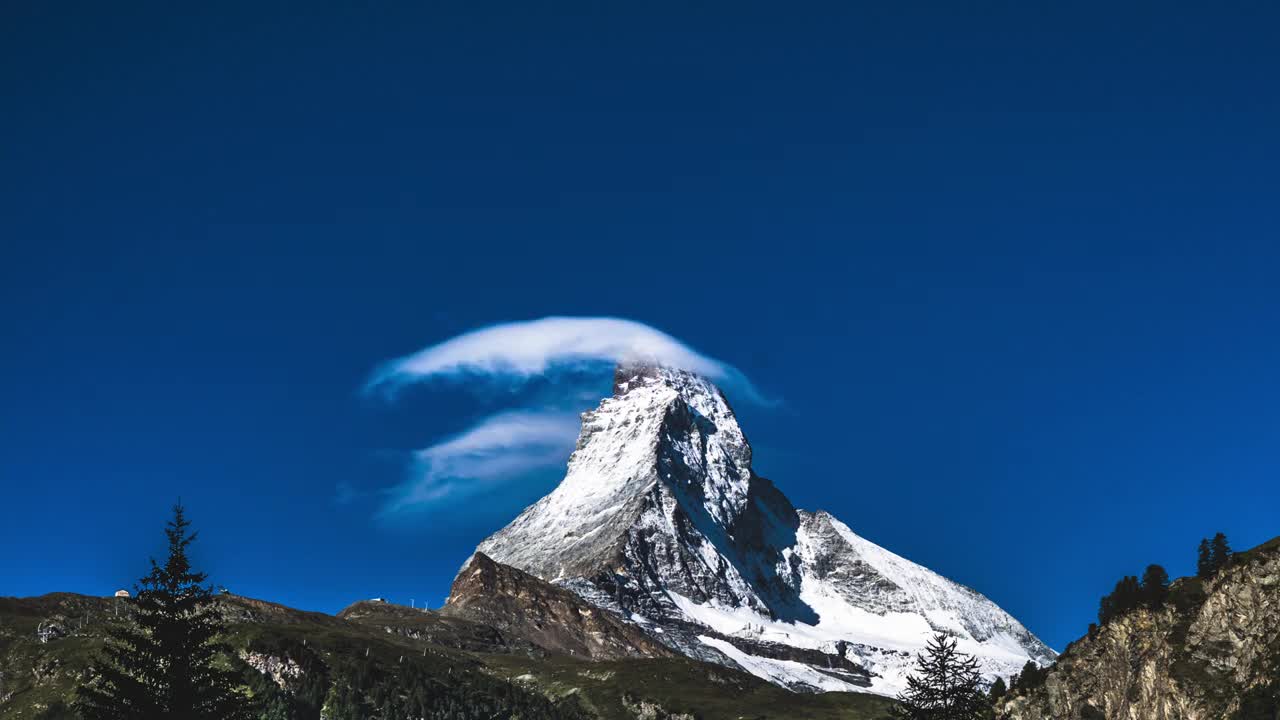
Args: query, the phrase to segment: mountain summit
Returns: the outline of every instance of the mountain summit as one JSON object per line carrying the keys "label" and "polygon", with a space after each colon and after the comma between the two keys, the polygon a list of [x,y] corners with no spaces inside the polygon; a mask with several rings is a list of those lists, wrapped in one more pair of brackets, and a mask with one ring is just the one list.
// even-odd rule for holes
{"label": "mountain summit", "polygon": [[1029,659],[1045,665],[1056,654],[988,598],[862,539],[830,514],[797,510],[771,482],[753,473],[751,449],[724,394],[711,381],[690,372],[655,365],[623,364],[616,369],[613,395],[582,416],[582,431],[561,485],[478,546],[487,557],[570,589],[589,602],[636,624],[662,643],[689,656],[738,667],[795,690],[859,690],[891,695],[902,689],[917,652],[937,630],[959,638],[961,650],[976,655],[989,677],[1014,675]]}

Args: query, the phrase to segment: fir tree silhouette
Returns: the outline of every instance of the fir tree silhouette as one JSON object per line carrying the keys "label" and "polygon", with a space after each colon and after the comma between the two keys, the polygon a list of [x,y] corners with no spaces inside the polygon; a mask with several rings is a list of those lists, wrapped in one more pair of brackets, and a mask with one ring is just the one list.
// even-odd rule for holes
{"label": "fir tree silhouette", "polygon": [[1144,598],[1142,584],[1136,576],[1126,576],[1117,582],[1112,592],[1101,599],[1098,616],[1100,625],[1105,625],[1114,619],[1123,615],[1141,606]]}
{"label": "fir tree silhouette", "polygon": [[898,697],[900,704],[893,709],[891,717],[897,720],[975,720],[986,717],[990,710],[990,700],[980,689],[981,678],[976,658],[957,651],[957,641],[939,633],[928,644],[925,651],[917,656],[918,673],[908,677],[908,687]]}
{"label": "fir tree silhouette", "polygon": [[215,608],[213,591],[203,585],[208,576],[192,569],[187,551],[196,538],[179,503],[165,530],[168,541],[168,557],[162,565],[151,559],[151,571],[137,583],[135,596],[129,600],[131,619],[111,629],[102,655],[94,662],[91,681],[79,690],[75,710],[85,720],[241,720],[249,717],[247,699],[238,692],[239,675],[231,670],[225,660],[230,651],[218,641],[224,630]]}
{"label": "fir tree silhouette", "polygon": [[1197,576],[1202,579],[1211,579],[1230,564],[1234,554],[1225,535],[1219,531],[1212,539],[1203,539],[1198,547]]}
{"label": "fir tree silhouette", "polygon": [[1141,583],[1142,600],[1150,609],[1155,610],[1162,606],[1168,594],[1169,578],[1167,571],[1161,566],[1153,563],[1146,568]]}
{"label": "fir tree silhouette", "polygon": [[993,702],[998,701],[1004,697],[1008,692],[1008,688],[1004,679],[998,676],[989,690],[989,696]]}
{"label": "fir tree silhouette", "polygon": [[1228,542],[1226,535],[1220,532],[1215,534],[1211,542],[1211,563],[1214,575],[1220,572],[1230,564],[1234,554]]}
{"label": "fir tree silhouette", "polygon": [[1214,573],[1212,558],[1212,548],[1209,539],[1206,538],[1201,540],[1198,548],[1197,563],[1197,576],[1202,579],[1209,579]]}

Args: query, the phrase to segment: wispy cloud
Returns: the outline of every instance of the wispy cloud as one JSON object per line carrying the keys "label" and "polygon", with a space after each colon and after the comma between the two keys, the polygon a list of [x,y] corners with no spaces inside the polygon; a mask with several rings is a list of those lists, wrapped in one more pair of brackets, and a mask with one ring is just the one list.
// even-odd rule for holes
{"label": "wispy cloud", "polygon": [[509,481],[537,470],[564,464],[574,446],[579,429],[578,414],[554,410],[543,411],[523,410],[501,413],[490,417],[469,429],[414,454],[408,480],[390,491],[390,495],[382,510],[383,515],[394,515],[409,510],[426,508],[447,499],[455,500]]}
{"label": "wispy cloud", "polygon": [[603,317],[549,317],[538,320],[500,324],[466,333],[385,364],[370,379],[366,389],[380,388],[393,392],[406,385],[451,376],[470,375],[518,380],[593,363],[614,363],[626,361],[648,361],[693,371],[732,387],[748,399],[761,402],[760,395],[742,373],[728,364],[701,354],[673,337],[647,325],[626,319]]}
{"label": "wispy cloud", "polygon": [[[699,353],[677,339],[647,325],[625,319],[602,317],[550,317],[537,320],[499,324],[465,333],[382,365],[369,379],[365,391],[380,390],[393,397],[405,386],[445,379],[464,379],[479,388],[479,383],[520,386],[535,376],[552,381],[543,387],[535,409],[512,410],[493,415],[461,433],[412,454],[407,480],[384,491],[383,518],[451,505],[459,499],[501,487],[563,466],[574,446],[581,422],[577,412],[595,403],[599,395],[585,396],[584,377],[615,363],[632,361],[651,362],[692,371],[713,379],[735,397],[766,403],[745,376],[731,365]],[[351,488],[339,488],[339,501],[348,501],[357,496]]]}

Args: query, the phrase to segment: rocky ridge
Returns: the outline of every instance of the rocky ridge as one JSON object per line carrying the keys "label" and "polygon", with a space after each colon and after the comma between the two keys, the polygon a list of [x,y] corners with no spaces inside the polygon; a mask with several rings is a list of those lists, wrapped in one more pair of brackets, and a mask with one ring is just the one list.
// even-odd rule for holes
{"label": "rocky ridge", "polygon": [[1000,717],[1010,720],[1273,720],[1280,715],[1280,542],[1279,538],[1238,557],[1234,563],[1213,579],[1181,578],[1172,585],[1169,601],[1158,610],[1139,609],[1122,616],[1072,644],[1050,670],[1042,687],[1012,696],[999,707]]}

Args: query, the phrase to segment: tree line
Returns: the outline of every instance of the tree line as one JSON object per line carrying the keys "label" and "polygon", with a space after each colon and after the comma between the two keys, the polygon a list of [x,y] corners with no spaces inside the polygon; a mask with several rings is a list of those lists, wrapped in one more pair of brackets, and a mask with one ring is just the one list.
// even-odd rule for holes
{"label": "tree line", "polygon": [[[1104,625],[1134,610],[1141,608],[1156,610],[1164,605],[1169,595],[1169,575],[1163,567],[1157,564],[1147,566],[1140,580],[1137,576],[1126,576],[1117,582],[1112,592],[1102,597],[1099,604],[1098,623]],[[1233,552],[1225,535],[1219,531],[1212,539],[1206,538],[1200,542],[1197,554],[1197,577],[1202,580],[1212,579],[1231,563]],[[1090,626],[1091,635],[1098,626]]]}
{"label": "tree line", "polygon": [[[918,657],[916,673],[909,677],[907,689],[897,697],[900,704],[893,717],[897,720],[986,720],[994,716],[994,706],[1011,693],[1026,694],[1045,684],[1050,671],[1030,661],[1006,683],[1005,678],[997,678],[985,694],[980,691],[981,681],[975,658],[956,651],[956,641],[939,633]],[[1170,598],[1170,580],[1167,572],[1161,565],[1151,564],[1141,576],[1126,576],[1117,582],[1113,591],[1101,599],[1098,616],[1100,623],[1105,624],[1137,608],[1159,609]],[[1203,539],[1198,549],[1197,576],[1202,580],[1212,579],[1232,563],[1233,554],[1225,534],[1217,533],[1214,537]],[[1271,718],[1277,707],[1275,698],[1280,698],[1280,679],[1272,687],[1256,691],[1257,699],[1250,697],[1247,715],[1243,708],[1236,718]],[[1097,631],[1097,625],[1091,625],[1090,635]]]}

